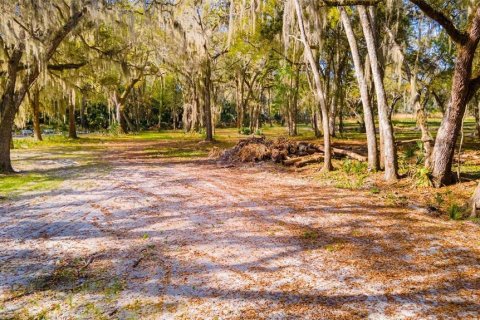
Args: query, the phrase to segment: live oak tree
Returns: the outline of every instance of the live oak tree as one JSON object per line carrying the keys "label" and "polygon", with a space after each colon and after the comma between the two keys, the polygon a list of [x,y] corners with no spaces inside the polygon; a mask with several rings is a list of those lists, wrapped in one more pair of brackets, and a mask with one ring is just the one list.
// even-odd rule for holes
{"label": "live oak tree", "polygon": [[[0,99],[0,172],[13,172],[10,156],[10,144],[14,119],[17,112],[28,91],[40,75],[46,68],[64,39],[79,25],[88,13],[95,9],[91,1],[85,0],[74,1],[69,5],[55,1],[2,1],[0,8],[2,15],[0,26],[0,38],[1,54],[6,66],[6,79]],[[97,1],[95,6],[100,6],[101,2]]]}
{"label": "live oak tree", "polygon": [[449,16],[429,2],[421,0],[411,0],[409,1],[418,6],[426,15],[440,24],[456,46],[456,58],[454,71],[452,79],[452,84],[450,100],[447,106],[439,129],[436,138],[432,156],[431,167],[434,185],[438,187],[452,183],[454,179],[452,172],[452,166],[456,143],[462,126],[463,118],[467,104],[474,95],[480,86],[480,76],[472,76],[473,72],[473,63],[480,38],[480,6],[474,2],[469,2],[465,4],[467,10],[461,15],[465,18],[461,21],[465,28],[459,28]]}

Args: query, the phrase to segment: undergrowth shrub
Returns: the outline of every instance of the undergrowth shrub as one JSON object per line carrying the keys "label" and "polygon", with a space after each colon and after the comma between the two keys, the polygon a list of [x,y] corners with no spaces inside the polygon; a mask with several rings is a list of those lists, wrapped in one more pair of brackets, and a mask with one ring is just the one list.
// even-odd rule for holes
{"label": "undergrowth shrub", "polygon": [[121,133],[121,129],[119,124],[117,123],[113,123],[108,129],[108,134],[115,136],[117,136]]}
{"label": "undergrowth shrub", "polygon": [[414,181],[414,183],[418,186],[425,187],[432,186],[431,180],[430,177],[430,173],[429,169],[424,167],[421,167],[416,169],[413,173],[412,177]]}
{"label": "undergrowth shrub", "polygon": [[368,170],[368,166],[366,163],[354,160],[346,159],[348,160],[343,161],[342,164],[342,171],[343,171],[348,174],[355,174],[357,175],[366,174]]}
{"label": "undergrowth shrub", "polygon": [[240,133],[244,135],[250,135],[251,133],[251,132],[250,128],[246,127],[242,127]]}
{"label": "undergrowth shrub", "polygon": [[450,219],[455,220],[459,220],[463,218],[463,216],[465,209],[460,206],[456,204],[451,204],[453,205],[450,205],[447,211],[448,215],[449,215]]}
{"label": "undergrowth shrub", "polygon": [[368,175],[368,164],[354,160],[347,159],[342,162],[340,170],[336,172],[332,173],[334,178],[336,182],[335,185],[337,188],[348,189],[357,189],[361,188],[365,186],[365,180]]}

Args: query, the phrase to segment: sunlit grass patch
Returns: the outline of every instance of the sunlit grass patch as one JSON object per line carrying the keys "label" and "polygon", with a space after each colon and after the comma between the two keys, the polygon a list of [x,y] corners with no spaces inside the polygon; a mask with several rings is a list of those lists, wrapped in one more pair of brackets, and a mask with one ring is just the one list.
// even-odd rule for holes
{"label": "sunlit grass patch", "polygon": [[14,196],[20,194],[24,192],[28,192],[42,190],[50,190],[56,188],[64,180],[59,177],[45,174],[37,173],[30,173],[26,174],[0,175],[0,196],[5,197],[9,197]]}
{"label": "sunlit grass patch", "polygon": [[341,160],[335,160],[333,163],[335,170],[327,172],[323,172],[321,171],[315,174],[314,178],[318,180],[329,181],[336,187],[340,189],[344,189],[353,190],[362,189],[368,187],[367,179],[369,175],[368,168],[367,164],[359,161],[347,159]]}
{"label": "sunlit grass patch", "polygon": [[324,246],[324,249],[329,252],[335,252],[340,250],[344,247],[344,243],[340,241],[338,242],[336,242],[328,244]]}
{"label": "sunlit grass patch", "polygon": [[204,157],[209,153],[205,150],[195,149],[173,148],[164,148],[166,149],[158,148],[160,149],[154,148],[149,149],[145,149],[145,153],[150,157],[155,158],[193,158]]}
{"label": "sunlit grass patch", "polygon": [[107,136],[99,134],[88,134],[86,135],[80,135],[79,139],[71,139],[65,136],[61,135],[47,136],[43,137],[43,141],[35,141],[33,137],[17,138],[13,138],[14,145],[14,149],[39,149],[57,147],[66,147],[70,149],[79,149],[83,146],[88,145],[98,148],[104,143],[112,141],[119,138]]}

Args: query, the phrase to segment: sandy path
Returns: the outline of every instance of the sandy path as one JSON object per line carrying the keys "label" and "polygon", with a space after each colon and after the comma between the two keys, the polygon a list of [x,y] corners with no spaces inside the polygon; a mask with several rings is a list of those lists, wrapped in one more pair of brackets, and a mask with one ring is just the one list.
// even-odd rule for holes
{"label": "sandy path", "polygon": [[0,211],[0,306],[0,318],[43,313],[54,319],[262,319],[353,319],[357,318],[390,319],[480,318],[480,229],[472,224],[448,222],[430,218],[412,209],[391,207],[384,204],[380,197],[366,193],[325,187],[304,177],[261,166],[224,168],[205,160],[158,159],[145,157],[136,147],[109,157],[111,168],[108,172],[84,172],[67,181],[57,191],[23,197],[15,202],[4,203]]}

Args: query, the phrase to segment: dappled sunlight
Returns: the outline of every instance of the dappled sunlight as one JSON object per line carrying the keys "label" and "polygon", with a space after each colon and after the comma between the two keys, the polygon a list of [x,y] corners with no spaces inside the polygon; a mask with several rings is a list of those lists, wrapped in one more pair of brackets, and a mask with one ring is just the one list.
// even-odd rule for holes
{"label": "dappled sunlight", "polygon": [[104,314],[114,317],[147,317],[176,316],[201,317],[206,314],[217,314],[227,317],[259,317],[263,314],[276,314],[280,317],[314,316],[320,314],[329,317],[359,317],[378,314],[424,317],[434,312],[452,316],[474,314],[480,311],[478,296],[480,256],[478,233],[465,230],[460,226],[426,217],[415,210],[388,204],[378,195],[359,190],[336,189],[277,169],[273,166],[242,166],[223,168],[212,161],[191,158],[180,151],[176,158],[148,158],[149,151],[169,152],[171,145],[167,141],[151,143],[147,140],[131,145],[116,142],[101,157],[110,170],[104,172],[97,166],[67,177],[61,186],[49,192],[18,196],[17,201],[5,203],[0,212],[0,236],[2,249],[0,278],[3,313],[9,315],[31,307],[33,301],[42,302],[35,310],[47,310],[51,315]]}

